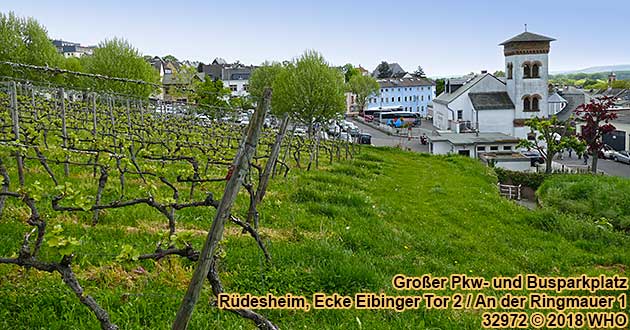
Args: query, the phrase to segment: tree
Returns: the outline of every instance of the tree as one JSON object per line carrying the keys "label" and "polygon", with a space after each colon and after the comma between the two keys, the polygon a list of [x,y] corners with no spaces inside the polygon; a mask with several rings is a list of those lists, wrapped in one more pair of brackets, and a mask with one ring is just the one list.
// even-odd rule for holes
{"label": "tree", "polygon": [[[127,41],[123,39],[115,38],[101,42],[86,62],[86,68],[90,73],[122,78],[141,80],[153,84],[159,83],[159,75],[153,67],[145,61],[140,52]],[[125,83],[110,81],[98,81],[97,85],[99,89],[110,90],[114,92],[133,95],[145,98],[157,90],[156,86],[144,84]]]}
{"label": "tree", "polygon": [[250,96],[237,96],[239,97],[234,97],[229,100],[230,107],[236,110],[244,111],[245,110],[254,109],[254,106],[252,102],[252,97]]}
{"label": "tree", "polygon": [[505,72],[500,70],[495,71],[493,74],[495,77],[505,77]]}
{"label": "tree", "polygon": [[583,104],[578,107],[576,111],[577,118],[585,122],[583,126],[579,137],[588,147],[588,151],[592,156],[592,164],[591,169],[593,173],[597,173],[597,162],[599,154],[603,146],[602,137],[606,134],[615,130],[615,126],[608,122],[617,118],[617,114],[609,109],[614,105],[612,98],[606,97],[592,99],[588,104]]}
{"label": "tree", "polygon": [[436,95],[439,95],[444,92],[445,88],[445,79],[436,79]]}
{"label": "tree", "polygon": [[617,80],[613,82],[612,81],[611,87],[617,89],[625,89],[630,88],[630,81],[622,80]]}
{"label": "tree", "polygon": [[420,66],[419,65],[412,75],[416,77],[425,77],[426,75],[422,67]]}
{"label": "tree", "polygon": [[354,75],[349,82],[350,91],[356,95],[356,102],[359,107],[359,111],[362,113],[365,108],[367,101],[368,97],[374,94],[378,94],[380,87],[379,83],[371,76],[365,76],[358,74],[360,75]]}
{"label": "tree", "polygon": [[[252,100],[255,104],[259,104],[262,101],[264,89],[268,87],[272,87],[275,80],[279,73],[284,70],[284,65],[277,62],[265,62],[259,67],[254,69],[252,73],[248,82],[249,84],[249,92],[252,98]],[[272,113],[274,110],[272,107]]]}
{"label": "tree", "polygon": [[343,74],[344,72],[345,82],[348,83],[349,83],[352,77],[356,75],[361,75],[361,73],[358,68],[355,68],[352,64],[348,63],[349,64],[345,64],[342,68]]}
{"label": "tree", "polygon": [[197,87],[203,80],[197,76],[197,71],[196,67],[190,66],[181,66],[179,70],[172,73],[172,84],[164,88],[169,88],[168,92],[171,97],[176,98],[184,98],[190,100],[195,98],[195,91]]}
{"label": "tree", "polygon": [[[46,29],[33,18],[24,18],[16,16],[12,11],[7,14],[0,13],[0,56],[0,61],[5,61],[42,66],[59,67],[63,63],[63,58],[59,53],[48,37]],[[16,72],[23,77],[25,76],[31,79],[41,79],[49,81],[53,79],[48,74],[44,75],[38,72],[27,71],[25,72]],[[0,75],[7,76],[15,75],[16,71],[6,65],[0,65]]]}
{"label": "tree", "polygon": [[231,93],[230,89],[225,87],[221,80],[204,79],[206,80],[196,86],[194,98],[197,104],[204,106],[204,113],[210,117],[216,118],[223,114],[228,107],[228,98]]}
{"label": "tree", "polygon": [[164,56],[162,59],[167,62],[178,62],[178,59],[174,56],[169,54],[169,55]]}
{"label": "tree", "polygon": [[330,67],[321,54],[315,51],[306,51],[301,57],[295,60],[279,73],[273,84],[273,92],[272,105],[276,114],[288,113],[295,120],[308,126],[311,136],[316,123],[323,123],[345,111],[344,82],[344,77],[340,70]]}
{"label": "tree", "polygon": [[578,150],[580,147],[580,142],[575,136],[570,133],[574,130],[569,121],[562,122],[555,115],[548,119],[535,117],[524,122],[531,130],[530,134],[536,136],[535,140],[524,139],[520,140],[518,146],[527,148],[528,150],[535,149],[545,158],[546,168],[545,173],[552,173],[552,161],[555,155],[565,149],[570,148]]}
{"label": "tree", "polygon": [[386,61],[383,61],[377,66],[376,71],[376,78],[380,79],[392,77],[393,73],[393,72],[389,65]]}

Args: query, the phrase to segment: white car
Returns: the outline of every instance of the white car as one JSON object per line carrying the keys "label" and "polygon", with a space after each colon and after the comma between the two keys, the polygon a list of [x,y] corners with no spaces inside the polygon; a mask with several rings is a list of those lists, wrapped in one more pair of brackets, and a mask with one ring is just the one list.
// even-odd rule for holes
{"label": "white car", "polygon": [[630,153],[627,151],[615,151],[612,157],[615,161],[630,164]]}

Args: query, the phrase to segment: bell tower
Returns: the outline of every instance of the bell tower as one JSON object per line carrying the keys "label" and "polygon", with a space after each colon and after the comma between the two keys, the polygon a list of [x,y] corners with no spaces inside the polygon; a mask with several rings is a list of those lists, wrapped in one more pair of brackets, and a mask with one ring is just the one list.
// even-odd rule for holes
{"label": "bell tower", "polygon": [[506,84],[507,92],[515,106],[514,121],[514,137],[525,138],[530,129],[524,126],[524,120],[535,117],[549,117],[548,101],[548,55],[550,48],[550,43],[555,39],[526,31],[500,44],[504,49],[506,76]]}

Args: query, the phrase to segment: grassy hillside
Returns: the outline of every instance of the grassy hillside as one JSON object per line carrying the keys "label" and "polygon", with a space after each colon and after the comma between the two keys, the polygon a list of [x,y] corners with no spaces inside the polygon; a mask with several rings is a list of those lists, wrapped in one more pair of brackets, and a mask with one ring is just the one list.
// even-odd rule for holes
{"label": "grassy hillside", "polygon": [[[364,148],[356,159],[316,171],[307,172],[293,171],[288,178],[275,178],[260,210],[262,231],[273,258],[273,265],[267,265],[252,239],[233,226],[228,226],[222,247],[220,272],[227,292],[294,294],[310,296],[315,292],[350,294],[363,291],[396,293],[391,286],[391,277],[400,273],[416,276],[430,273],[439,276],[461,273],[486,277],[532,273],[541,275],[630,274],[630,241],[624,235],[599,228],[574,216],[547,210],[531,212],[497,195],[495,173],[473,160],[459,157],[439,157],[403,152],[393,149]],[[152,209],[139,207],[105,212],[99,226],[89,227],[91,214],[58,214],[51,224],[62,224],[68,233],[81,239],[75,268],[87,292],[96,298],[122,329],[169,329],[191,275],[192,263],[176,258],[156,262],[149,261],[117,263],[115,259],[124,243],[146,252],[157,242],[166,225]],[[0,265],[0,329],[95,329],[97,322],[56,275]],[[386,311],[329,310],[325,311],[262,311],[283,329],[325,329],[478,329],[481,313],[469,311],[409,311],[401,313]],[[189,329],[253,329],[252,323],[209,306],[210,292],[204,291]],[[18,249],[21,236],[26,230],[24,209],[10,207],[0,220],[0,256],[9,256]],[[214,211],[209,209],[204,212],[180,212],[178,220],[187,232],[195,236],[195,247],[200,248]],[[237,205],[238,213],[243,214],[246,203],[244,194]]]}
{"label": "grassy hillside", "polygon": [[539,198],[547,206],[562,212],[590,217],[590,220],[598,220],[608,222],[618,229],[630,232],[630,180],[616,177],[602,177],[587,175],[556,176],[544,182],[538,191]]}

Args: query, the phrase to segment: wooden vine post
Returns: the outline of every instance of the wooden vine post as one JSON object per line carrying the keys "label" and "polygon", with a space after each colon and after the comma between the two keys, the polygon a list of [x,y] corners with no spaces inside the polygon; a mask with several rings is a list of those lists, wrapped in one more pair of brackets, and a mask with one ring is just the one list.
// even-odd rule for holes
{"label": "wooden vine post", "polygon": [[260,103],[251,121],[247,132],[247,136],[232,164],[233,172],[226,185],[223,196],[216,211],[216,214],[200,255],[198,264],[195,270],[187,291],[181,304],[172,327],[173,330],[186,330],[190,321],[195,305],[198,301],[201,290],[211,268],[215,251],[218,244],[222,238],[225,223],[230,216],[230,212],[238,193],[249,170],[251,160],[255,152],[267,110],[268,110],[271,98],[271,89],[267,88],[263,94],[263,102]]}

